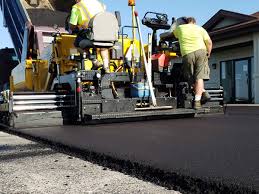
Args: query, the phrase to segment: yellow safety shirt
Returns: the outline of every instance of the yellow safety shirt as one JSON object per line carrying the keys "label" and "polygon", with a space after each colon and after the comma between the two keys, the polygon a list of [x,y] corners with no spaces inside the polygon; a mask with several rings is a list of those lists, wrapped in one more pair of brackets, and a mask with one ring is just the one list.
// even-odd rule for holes
{"label": "yellow safety shirt", "polygon": [[181,51],[181,55],[183,56],[195,51],[202,49],[205,49],[206,51],[206,47],[205,42],[209,40],[210,38],[206,30],[203,28],[197,25],[193,24],[182,24],[184,25],[179,25],[173,32],[176,38],[178,38],[180,46]]}
{"label": "yellow safety shirt", "polygon": [[97,0],[81,0],[79,3],[75,4],[72,8],[70,19],[70,24],[78,26],[80,28],[87,28],[89,23],[90,19],[97,14],[105,11],[105,5],[101,3]]}

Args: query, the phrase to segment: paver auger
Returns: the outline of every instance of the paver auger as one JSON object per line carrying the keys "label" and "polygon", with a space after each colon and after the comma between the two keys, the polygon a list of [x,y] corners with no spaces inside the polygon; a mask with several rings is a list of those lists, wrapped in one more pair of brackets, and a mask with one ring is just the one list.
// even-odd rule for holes
{"label": "paver auger", "polygon": [[[157,41],[157,30],[166,30],[170,28],[168,16],[160,13],[148,12],[143,19],[141,23],[153,30],[153,34],[148,36],[148,44],[144,45],[138,17],[135,11],[135,1],[129,1],[132,11],[132,26],[121,26],[120,13],[113,14],[108,12],[98,14],[90,21],[88,36],[92,44],[80,52],[74,45],[76,35],[68,33],[63,22],[66,18],[68,13],[64,12],[70,10],[71,4],[62,3],[58,0],[42,1],[31,1],[19,0],[11,1],[3,0],[1,4],[2,12],[14,44],[16,53],[20,62],[18,66],[13,69],[10,78],[10,89],[1,92],[2,97],[0,105],[1,122],[12,127],[18,119],[28,117],[35,121],[40,112],[50,116],[52,111],[60,111],[64,123],[87,123],[92,121],[111,120],[118,120],[127,121],[132,119],[161,118],[179,115],[184,116],[193,116],[197,113],[192,108],[193,95],[189,85],[182,77],[181,63],[175,63],[174,59],[178,57],[174,39],[169,38]],[[209,91],[212,95],[212,101],[200,112],[209,112],[216,110],[222,110],[222,89],[210,89]],[[99,54],[99,48],[108,48],[110,53],[110,73],[105,73],[102,69],[102,61]],[[125,33],[126,28],[132,29],[132,37]],[[138,34],[140,40],[136,39]],[[54,23],[59,25],[54,27]]]}

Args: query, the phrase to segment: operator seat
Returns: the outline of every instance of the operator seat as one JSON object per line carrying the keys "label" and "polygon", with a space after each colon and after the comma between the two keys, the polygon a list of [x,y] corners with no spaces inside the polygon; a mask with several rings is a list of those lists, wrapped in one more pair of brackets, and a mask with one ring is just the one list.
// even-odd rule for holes
{"label": "operator seat", "polygon": [[81,49],[94,48],[108,48],[113,47],[116,41],[118,41],[118,37],[119,27],[118,21],[114,14],[113,14],[109,12],[103,12],[94,16],[89,22],[88,28],[86,31],[86,39],[87,39],[85,44],[83,44],[83,48],[80,44]]}

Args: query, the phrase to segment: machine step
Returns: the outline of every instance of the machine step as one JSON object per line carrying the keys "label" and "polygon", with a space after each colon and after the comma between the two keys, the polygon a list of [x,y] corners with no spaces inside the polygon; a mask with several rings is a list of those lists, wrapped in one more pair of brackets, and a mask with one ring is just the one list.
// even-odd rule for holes
{"label": "machine step", "polygon": [[92,115],[86,115],[86,121],[95,120],[117,119],[127,119],[127,118],[131,120],[135,118],[136,119],[143,120],[143,119],[145,116],[148,120],[148,117],[154,119],[154,117],[157,117],[159,119],[165,118],[165,117],[182,116],[188,117],[188,115],[192,117],[194,117],[196,112],[192,109],[173,109],[169,110],[161,110],[137,111],[133,112],[115,113],[98,114]]}
{"label": "machine step", "polygon": [[164,110],[173,109],[173,106],[159,106],[153,107],[155,106],[151,106],[149,107],[135,108],[136,111],[140,111],[151,110]]}

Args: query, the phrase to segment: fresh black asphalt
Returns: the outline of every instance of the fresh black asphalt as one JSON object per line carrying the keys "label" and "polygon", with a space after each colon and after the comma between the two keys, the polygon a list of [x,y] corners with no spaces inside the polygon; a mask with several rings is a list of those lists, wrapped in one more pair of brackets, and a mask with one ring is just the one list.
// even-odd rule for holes
{"label": "fresh black asphalt", "polygon": [[247,187],[259,191],[259,107],[227,107],[226,114],[204,115],[194,118],[163,120],[106,124],[82,126],[64,126],[29,128],[15,129],[19,132],[62,144],[90,152],[98,153],[121,160],[135,162],[139,164],[168,172],[177,173],[185,176],[198,178],[204,181],[210,181],[221,182],[228,185],[233,184],[242,187]]}

